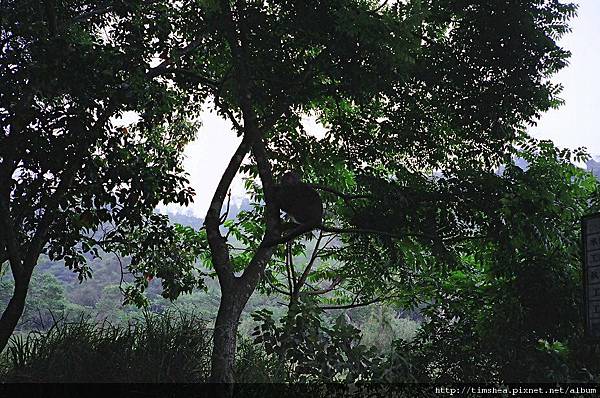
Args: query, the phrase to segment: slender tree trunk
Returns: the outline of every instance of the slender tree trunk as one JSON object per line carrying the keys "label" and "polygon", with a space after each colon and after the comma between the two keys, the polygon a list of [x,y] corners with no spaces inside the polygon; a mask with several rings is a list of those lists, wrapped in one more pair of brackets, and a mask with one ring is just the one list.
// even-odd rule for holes
{"label": "slender tree trunk", "polygon": [[11,336],[15,329],[24,309],[30,280],[32,272],[27,270],[24,270],[21,275],[14,275],[15,280],[13,294],[9,302],[0,319],[0,352],[2,352],[8,343]]}

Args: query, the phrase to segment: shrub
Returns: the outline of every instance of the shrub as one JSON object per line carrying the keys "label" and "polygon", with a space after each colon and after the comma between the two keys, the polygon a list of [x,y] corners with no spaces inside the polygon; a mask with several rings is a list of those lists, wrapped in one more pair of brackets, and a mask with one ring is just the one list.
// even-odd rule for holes
{"label": "shrub", "polygon": [[210,369],[211,334],[204,321],[193,314],[179,313],[165,313],[161,315],[146,313],[138,323],[120,326],[105,322],[99,325],[82,316],[77,322],[56,323],[46,332],[31,332],[25,336],[13,336],[3,356],[4,365],[3,380],[10,382],[201,382],[207,379]]}

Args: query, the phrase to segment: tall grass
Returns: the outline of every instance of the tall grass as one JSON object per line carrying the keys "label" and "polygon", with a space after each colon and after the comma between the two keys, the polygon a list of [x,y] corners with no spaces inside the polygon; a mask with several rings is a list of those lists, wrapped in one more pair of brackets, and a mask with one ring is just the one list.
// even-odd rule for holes
{"label": "tall grass", "polygon": [[14,336],[3,354],[2,379],[8,382],[130,382],[203,382],[207,380],[210,368],[211,331],[203,320],[192,314],[174,312],[159,315],[146,313],[138,323],[121,326],[105,322],[99,325],[93,321],[82,317],[76,322],[57,322],[46,332],[31,332],[25,336]]}

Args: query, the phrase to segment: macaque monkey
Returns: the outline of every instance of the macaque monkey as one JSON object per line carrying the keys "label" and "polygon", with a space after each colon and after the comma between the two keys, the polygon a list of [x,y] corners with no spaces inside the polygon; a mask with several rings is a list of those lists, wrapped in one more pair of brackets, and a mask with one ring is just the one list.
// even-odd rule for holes
{"label": "macaque monkey", "polygon": [[282,238],[268,243],[268,246],[273,246],[290,241],[299,236],[320,226],[322,222],[323,212],[323,205],[320,196],[316,190],[308,184],[302,182],[300,176],[295,172],[287,172],[282,176],[280,184],[275,187],[275,194],[278,207],[286,213],[290,218],[297,225],[284,234]]}

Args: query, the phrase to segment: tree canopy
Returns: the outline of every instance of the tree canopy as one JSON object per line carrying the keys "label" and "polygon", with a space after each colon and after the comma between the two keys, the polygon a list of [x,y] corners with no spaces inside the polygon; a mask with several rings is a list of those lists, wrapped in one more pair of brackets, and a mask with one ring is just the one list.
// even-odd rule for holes
{"label": "tree canopy", "polygon": [[[568,155],[550,151],[547,143],[529,142],[525,129],[543,112],[560,104],[560,87],[549,78],[566,65],[569,53],[557,45],[577,7],[558,0],[416,0],[380,3],[372,0],[284,1],[185,0],[141,2],[46,2],[44,7],[15,1],[2,17],[3,86],[2,102],[4,131],[1,170],[5,184],[0,215],[5,226],[0,250],[18,276],[23,245],[29,245],[80,268],[81,252],[93,250],[88,232],[110,221],[118,227],[108,238],[119,243],[115,248],[135,254],[130,268],[138,274],[138,290],[145,289],[144,275],[159,275],[165,279],[165,295],[172,298],[202,282],[192,260],[199,256],[215,273],[221,287],[221,301],[215,325],[211,381],[232,382],[237,326],[242,310],[260,282],[265,290],[285,292],[294,300],[303,292],[323,290],[328,305],[396,299],[412,305],[418,299],[436,300],[440,297],[415,294],[412,301],[388,286],[418,285],[426,292],[431,281],[437,293],[451,269],[459,280],[472,255],[486,264],[499,256],[509,264],[523,260],[522,244],[541,228],[543,250],[554,247],[550,237],[564,226],[535,224],[533,230],[516,218],[510,204],[521,199],[520,205],[545,203],[549,214],[566,204],[546,189],[520,188],[523,175],[509,163],[515,155],[530,157],[533,164],[555,162],[575,178],[583,178],[563,164]],[[207,99],[217,113],[230,121],[241,140],[218,184],[205,219],[204,230],[170,229],[150,212],[160,200],[187,203],[190,192],[182,186],[179,152],[192,135],[194,118]],[[314,252],[301,269],[282,248],[264,244],[281,238],[280,213],[274,196],[276,177],[289,170],[302,171],[305,180],[321,191],[327,207]],[[255,208],[228,223],[221,213],[234,176],[245,172]],[[130,128],[111,128],[126,109],[139,113],[140,121]],[[301,120],[311,114],[326,128],[323,137],[306,130]],[[581,214],[587,199],[575,202],[572,217]],[[233,235],[245,245],[237,251],[228,240]],[[300,254],[306,245],[296,241],[294,254]],[[575,151],[573,159],[584,159],[584,151]],[[568,182],[556,180],[570,192]],[[594,191],[589,186],[579,199]]]}
{"label": "tree canopy", "polygon": [[[188,188],[181,164],[181,148],[194,137],[194,124],[187,120],[195,105],[189,105],[186,94],[158,79],[158,72],[149,65],[154,55],[152,45],[162,34],[158,27],[145,29],[146,22],[159,12],[158,5],[128,4],[116,2],[107,8],[90,2],[33,2],[9,1],[2,3],[1,23],[0,98],[0,225],[0,265],[8,260],[15,283],[14,293],[0,321],[0,346],[4,347],[21,314],[30,279],[38,258],[43,252],[53,260],[62,260],[83,279],[91,275],[86,259],[98,255],[99,248],[129,253],[128,235],[142,228],[154,228],[155,232],[169,233],[166,221],[153,213],[160,201],[188,204],[193,192]],[[135,111],[140,120],[130,127],[120,118],[128,111]]]}

